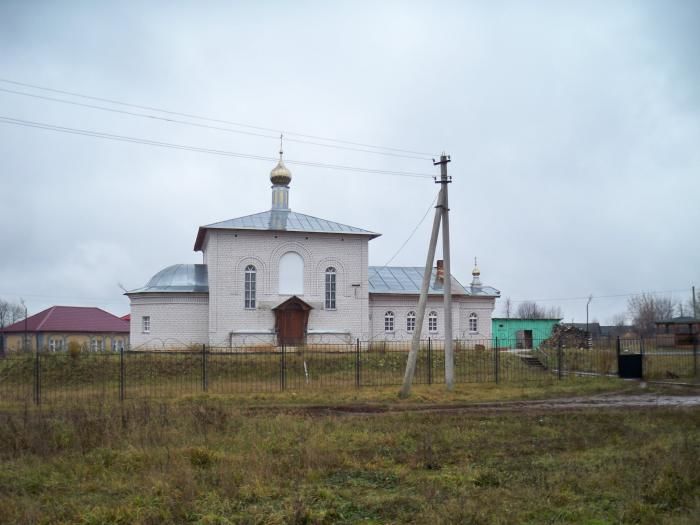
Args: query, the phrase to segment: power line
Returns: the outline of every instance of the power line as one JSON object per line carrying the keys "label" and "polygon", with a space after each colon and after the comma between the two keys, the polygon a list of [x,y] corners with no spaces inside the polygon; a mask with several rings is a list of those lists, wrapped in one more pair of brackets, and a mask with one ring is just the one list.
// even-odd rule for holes
{"label": "power line", "polygon": [[[279,141],[279,134],[271,135],[249,131],[235,129],[224,127],[198,123],[150,114],[116,109],[97,105],[84,103],[47,96],[0,88],[0,92],[13,94],[66,104],[109,112],[153,120],[157,120],[169,123],[246,135],[269,139]],[[413,159],[416,160],[431,160],[427,157],[380,151],[374,151],[355,147],[343,146],[335,144],[326,144],[307,140],[297,139],[286,137],[286,141],[297,143],[317,146],[393,157]]]}
{"label": "power line", "polygon": [[383,267],[386,268],[402,250],[407,244],[427,217],[429,213],[433,208],[438,197],[437,194],[432,201],[430,205],[421,219],[408,237],[404,242],[388,261],[384,265]]}
{"label": "power line", "polygon": [[[237,126],[245,128],[277,133],[281,130],[272,128],[254,125],[221,119],[217,119],[188,113],[180,112],[149,106],[134,104],[107,98],[93,96],[65,90],[61,90],[33,84],[20,82],[4,78],[0,78],[0,82],[56,93],[128,107],[144,110],[155,111],[166,114],[206,121]],[[284,131],[285,136],[295,136],[304,138],[375,149],[422,156],[425,160],[429,160],[433,155],[428,153],[385,146],[380,146],[314,135],[288,131]]]}
{"label": "power line", "polygon": [[[89,130],[60,126],[39,122],[13,118],[0,115],[0,123],[16,125],[70,134],[86,136],[124,142],[142,144],[156,147],[167,148],[231,157],[261,160],[272,162],[277,161],[277,157],[272,157],[234,152],[230,151],[171,143]],[[418,178],[433,178],[431,174],[423,173],[397,171],[331,164],[316,162],[285,159],[287,164],[366,173]]]}
{"label": "power line", "polygon": [[[593,294],[593,299],[619,298],[640,296],[646,294],[652,295],[669,294],[687,292],[687,289],[676,289],[674,290],[646,291],[642,292],[626,293],[606,295],[597,295]],[[588,300],[591,294],[584,296],[556,298],[524,299],[511,299],[511,302],[515,303],[532,302],[546,302],[569,301]]]}

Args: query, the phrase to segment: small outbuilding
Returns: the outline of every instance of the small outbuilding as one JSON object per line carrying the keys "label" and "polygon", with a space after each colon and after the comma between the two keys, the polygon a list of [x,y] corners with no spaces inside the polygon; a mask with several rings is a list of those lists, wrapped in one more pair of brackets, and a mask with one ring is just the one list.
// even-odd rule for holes
{"label": "small outbuilding", "polygon": [[549,338],[555,325],[559,324],[561,320],[557,318],[539,319],[503,318],[492,318],[492,326],[493,346],[497,348],[507,348],[528,349],[537,348],[541,342]]}

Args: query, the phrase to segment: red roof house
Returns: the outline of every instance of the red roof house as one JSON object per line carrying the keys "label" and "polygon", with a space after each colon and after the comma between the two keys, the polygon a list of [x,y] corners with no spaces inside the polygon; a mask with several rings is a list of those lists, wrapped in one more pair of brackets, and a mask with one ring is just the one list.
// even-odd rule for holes
{"label": "red roof house", "polygon": [[67,349],[69,344],[75,343],[81,348],[95,351],[110,350],[119,350],[128,345],[128,341],[130,326],[129,322],[99,308],[91,307],[53,306],[3,329],[2,348],[10,350],[17,349],[58,351]]}

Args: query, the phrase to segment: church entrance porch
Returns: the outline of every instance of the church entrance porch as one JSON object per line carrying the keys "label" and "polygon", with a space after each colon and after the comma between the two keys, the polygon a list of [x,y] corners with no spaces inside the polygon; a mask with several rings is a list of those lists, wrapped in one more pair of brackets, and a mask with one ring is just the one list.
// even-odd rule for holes
{"label": "church entrance porch", "polygon": [[296,296],[292,296],[273,309],[275,313],[277,340],[277,345],[301,345],[305,343],[309,312],[312,307],[300,299]]}

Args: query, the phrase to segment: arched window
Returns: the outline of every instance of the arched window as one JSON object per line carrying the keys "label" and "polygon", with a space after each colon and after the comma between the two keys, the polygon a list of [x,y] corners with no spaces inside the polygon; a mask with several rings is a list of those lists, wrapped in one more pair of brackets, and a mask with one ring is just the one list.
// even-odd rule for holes
{"label": "arched window", "polygon": [[387,311],[385,314],[384,319],[385,327],[384,325],[385,331],[386,332],[394,332],[394,312],[392,311]]}
{"label": "arched window", "polygon": [[478,317],[476,313],[471,313],[469,316],[469,332],[472,333],[477,333],[478,331]]}
{"label": "arched window", "polygon": [[325,308],[334,310],[336,307],[336,283],[337,273],[335,267],[328,267],[325,271]]}
{"label": "arched window", "polygon": [[279,294],[284,295],[303,295],[304,291],[304,262],[302,257],[296,252],[287,252],[281,258],[279,264]]}
{"label": "arched window", "polygon": [[407,314],[406,321],[406,328],[407,332],[411,333],[415,331],[416,319],[416,315],[415,311],[411,311]]}
{"label": "arched window", "polygon": [[434,333],[438,331],[438,326],[437,324],[438,316],[436,311],[432,311],[429,313],[428,320],[428,326],[429,332]]}
{"label": "arched window", "polygon": [[248,265],[245,269],[245,309],[256,309],[256,267],[253,265]]}

